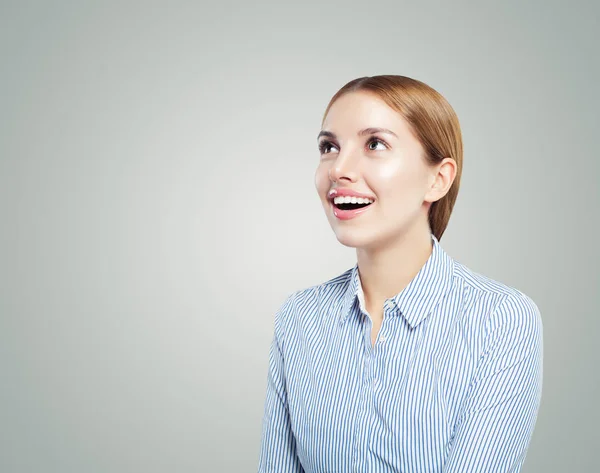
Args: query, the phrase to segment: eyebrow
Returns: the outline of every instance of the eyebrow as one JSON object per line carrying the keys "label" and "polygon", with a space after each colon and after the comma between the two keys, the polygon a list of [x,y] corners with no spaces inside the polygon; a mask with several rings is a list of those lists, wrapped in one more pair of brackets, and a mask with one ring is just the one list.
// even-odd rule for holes
{"label": "eyebrow", "polygon": [[[392,131],[388,129],[384,128],[375,127],[371,127],[362,130],[357,133],[358,136],[361,136],[378,133],[385,133],[390,134],[398,138],[398,136]],[[318,133],[317,140],[322,136],[326,136],[335,139],[338,137],[334,133],[326,130],[323,130]]]}

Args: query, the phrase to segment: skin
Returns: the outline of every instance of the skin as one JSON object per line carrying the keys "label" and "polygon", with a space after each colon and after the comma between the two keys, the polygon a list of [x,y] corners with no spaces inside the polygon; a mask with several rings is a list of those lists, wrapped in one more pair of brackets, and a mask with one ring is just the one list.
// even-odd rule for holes
{"label": "skin", "polygon": [[[339,242],[356,250],[359,273],[365,299],[365,307],[372,321],[371,343],[375,344],[382,324],[384,303],[405,288],[426,262],[432,251],[428,218],[429,207],[448,192],[456,175],[456,162],[450,157],[433,166],[426,163],[424,149],[406,120],[376,95],[366,90],[344,94],[332,105],[323,123],[322,131],[334,133],[335,137],[319,136],[319,144],[324,146],[315,175],[315,186],[330,224]],[[348,188],[374,197],[375,201],[366,212],[352,219],[344,221],[335,217],[327,193],[334,188]],[[358,135],[361,130],[374,127],[388,129],[396,135],[380,132]]]}

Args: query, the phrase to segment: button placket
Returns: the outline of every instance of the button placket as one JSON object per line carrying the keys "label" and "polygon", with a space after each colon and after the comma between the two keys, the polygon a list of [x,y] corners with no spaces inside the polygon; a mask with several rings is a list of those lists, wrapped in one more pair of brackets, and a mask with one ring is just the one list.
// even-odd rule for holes
{"label": "button placket", "polygon": [[395,303],[391,300],[387,300],[384,304],[384,317],[380,332],[378,339],[378,344],[384,344],[389,337],[387,333],[389,329],[389,326],[391,322],[389,319],[394,316],[395,308]]}
{"label": "button placket", "polygon": [[366,453],[364,448],[369,437],[370,417],[369,412],[372,401],[373,391],[370,385],[370,380],[372,376],[373,356],[373,351],[370,345],[370,333],[372,325],[370,317],[366,311],[360,310],[363,316],[362,320],[363,336],[366,343],[363,346],[363,358],[361,392],[355,430],[355,440],[353,452],[353,461],[355,471],[361,471],[363,464],[366,460]]}

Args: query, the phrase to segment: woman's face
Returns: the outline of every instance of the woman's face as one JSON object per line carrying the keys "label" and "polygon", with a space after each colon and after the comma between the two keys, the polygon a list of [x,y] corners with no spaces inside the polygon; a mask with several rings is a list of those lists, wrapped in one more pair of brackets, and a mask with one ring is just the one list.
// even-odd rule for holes
{"label": "woman's face", "polygon": [[[425,161],[424,150],[401,115],[392,109],[372,92],[359,91],[345,94],[336,100],[328,112],[319,137],[320,161],[315,174],[315,185],[329,221],[339,241],[346,246],[358,248],[374,248],[395,241],[420,225],[428,226],[427,213],[432,200],[429,192],[435,179],[436,169]],[[335,205],[330,196],[331,191],[358,193],[371,199],[372,203],[358,210],[342,210]],[[374,128],[388,129],[384,131],[369,130]]]}

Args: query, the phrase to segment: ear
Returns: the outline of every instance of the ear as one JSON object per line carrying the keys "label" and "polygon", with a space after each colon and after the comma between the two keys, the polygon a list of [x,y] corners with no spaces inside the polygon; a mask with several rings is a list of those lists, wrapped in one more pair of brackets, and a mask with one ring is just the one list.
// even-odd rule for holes
{"label": "ear", "polygon": [[456,175],[457,169],[457,165],[454,159],[450,158],[446,158],[432,167],[432,172],[430,176],[430,187],[424,198],[425,202],[434,202],[439,200],[446,195],[452,185]]}

